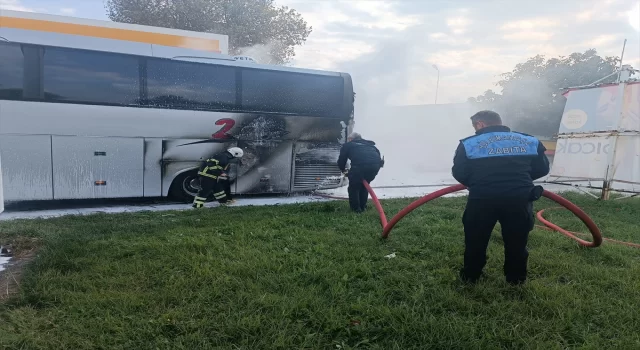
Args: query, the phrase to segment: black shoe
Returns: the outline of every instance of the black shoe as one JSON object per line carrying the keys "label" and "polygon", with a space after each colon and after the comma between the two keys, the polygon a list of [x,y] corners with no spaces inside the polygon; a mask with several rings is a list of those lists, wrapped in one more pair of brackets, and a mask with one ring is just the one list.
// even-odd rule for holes
{"label": "black shoe", "polygon": [[466,274],[464,270],[465,269],[461,269],[459,273],[459,276],[462,282],[470,284],[477,284],[480,279],[483,275],[483,273],[476,277],[475,276],[471,277]]}
{"label": "black shoe", "polygon": [[507,279],[506,281],[509,285],[514,286],[520,286],[525,284],[526,280],[526,279],[521,278],[519,279]]}

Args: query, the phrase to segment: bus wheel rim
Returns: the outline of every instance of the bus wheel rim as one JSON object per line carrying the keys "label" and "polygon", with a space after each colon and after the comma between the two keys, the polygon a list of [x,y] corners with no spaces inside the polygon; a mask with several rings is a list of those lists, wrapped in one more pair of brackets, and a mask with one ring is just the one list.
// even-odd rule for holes
{"label": "bus wheel rim", "polygon": [[182,186],[184,192],[192,196],[196,196],[199,191],[199,182],[197,177],[193,176],[190,176],[184,179]]}

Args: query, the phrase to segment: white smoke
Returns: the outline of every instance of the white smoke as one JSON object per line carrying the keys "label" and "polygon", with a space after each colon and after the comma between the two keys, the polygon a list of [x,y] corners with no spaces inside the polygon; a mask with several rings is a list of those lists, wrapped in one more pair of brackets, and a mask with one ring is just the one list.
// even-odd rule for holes
{"label": "white smoke", "polygon": [[456,183],[451,174],[452,160],[459,140],[474,133],[469,118],[474,112],[474,107],[468,103],[446,104],[435,105],[431,95],[424,96],[424,104],[412,106],[399,106],[398,102],[406,100],[406,95],[412,94],[416,79],[422,78],[415,72],[422,72],[425,84],[431,83],[430,79],[424,77],[425,72],[433,72],[432,63],[417,58],[413,53],[414,44],[409,40],[404,41],[394,40],[383,44],[379,50],[342,65],[339,70],[351,74],[356,94],[355,107],[355,130],[362,134],[363,138],[374,141],[385,157],[385,165],[376,181],[376,186],[395,185],[418,185],[444,183]]}
{"label": "white smoke", "polygon": [[276,50],[280,44],[279,42],[275,41],[270,41],[265,44],[258,44],[248,47],[244,47],[237,49],[237,55],[243,56],[247,56],[253,58],[257,63],[262,64],[272,65],[277,63],[277,59],[273,55],[274,50]]}

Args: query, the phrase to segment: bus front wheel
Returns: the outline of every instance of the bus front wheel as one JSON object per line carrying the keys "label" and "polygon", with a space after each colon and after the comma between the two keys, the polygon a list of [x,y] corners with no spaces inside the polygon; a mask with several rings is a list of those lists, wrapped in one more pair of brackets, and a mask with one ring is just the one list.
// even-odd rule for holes
{"label": "bus front wheel", "polygon": [[197,194],[200,189],[199,179],[196,172],[189,171],[181,174],[176,177],[172,183],[169,193],[170,198],[176,200],[184,202],[192,202],[194,198]]}

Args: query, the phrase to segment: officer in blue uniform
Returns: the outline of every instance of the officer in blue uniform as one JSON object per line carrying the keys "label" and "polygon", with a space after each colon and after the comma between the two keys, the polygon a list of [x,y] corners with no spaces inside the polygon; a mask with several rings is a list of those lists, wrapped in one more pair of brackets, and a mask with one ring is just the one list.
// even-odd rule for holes
{"label": "officer in blue uniform", "polygon": [[502,125],[502,121],[498,113],[491,111],[481,111],[470,117],[476,134],[461,141],[456,151],[452,173],[457,181],[468,187],[469,193],[463,220],[465,239],[464,265],[460,273],[463,281],[474,283],[481,277],[486,261],[486,251],[491,234],[496,222],[500,222],[504,244],[504,273],[508,283],[516,285],[524,283],[527,276],[527,268],[528,252],[526,247],[529,233],[534,228],[533,201],[540,198],[543,189],[532,182],[549,174],[549,162],[545,154],[546,149],[540,141],[532,136],[511,131],[508,127]]}

